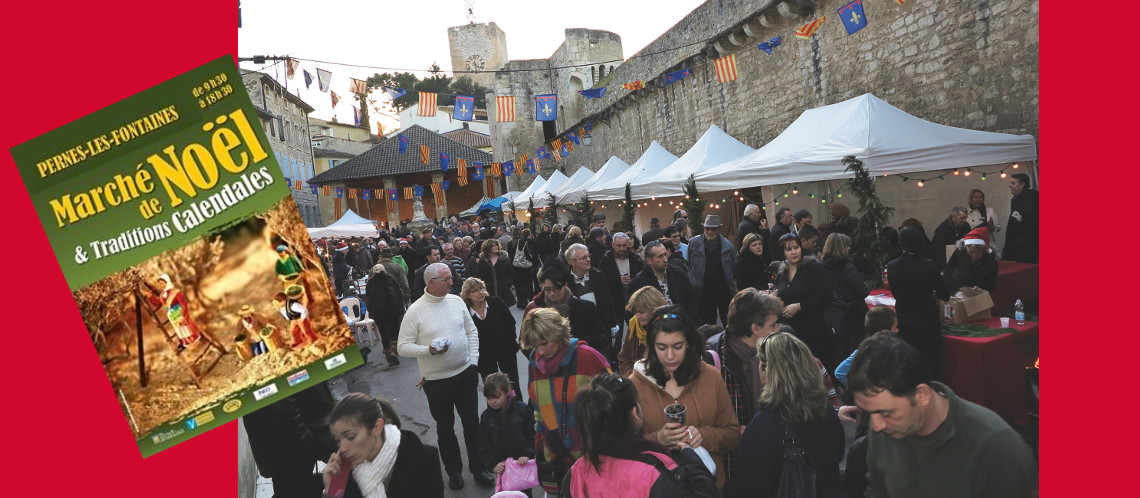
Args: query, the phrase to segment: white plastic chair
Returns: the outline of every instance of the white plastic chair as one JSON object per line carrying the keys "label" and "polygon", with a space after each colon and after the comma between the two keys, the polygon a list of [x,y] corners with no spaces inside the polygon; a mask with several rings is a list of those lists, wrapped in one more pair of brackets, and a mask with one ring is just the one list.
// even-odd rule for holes
{"label": "white plastic chair", "polygon": [[[359,330],[362,326],[366,334],[368,345],[370,347],[375,345],[380,339],[377,327],[373,319],[367,316],[367,311],[362,300],[357,297],[348,297],[341,299],[339,303],[342,311],[345,315],[349,325],[353,332],[359,336]],[[363,342],[358,340],[358,343]]]}

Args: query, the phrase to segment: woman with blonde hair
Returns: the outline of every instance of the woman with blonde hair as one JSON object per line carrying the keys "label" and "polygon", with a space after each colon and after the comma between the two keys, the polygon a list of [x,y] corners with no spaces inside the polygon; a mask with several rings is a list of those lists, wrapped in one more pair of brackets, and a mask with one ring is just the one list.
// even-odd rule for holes
{"label": "woman with blonde hair", "polygon": [[760,361],[760,375],[766,385],[758,401],[758,410],[745,431],[736,460],[736,472],[725,488],[724,496],[775,497],[779,488],[785,445],[798,445],[814,465],[816,497],[845,497],[839,475],[839,465],[844,449],[844,432],[834,408],[827,402],[823,384],[810,350],[805,343],[792,334],[777,332],[768,336],[757,348]]}
{"label": "woman with blonde hair", "polygon": [[666,298],[657,288],[650,286],[640,288],[632,294],[625,309],[634,315],[629,321],[629,332],[618,355],[618,363],[619,373],[624,377],[628,377],[633,371],[634,363],[644,358],[646,350],[646,339],[650,316],[658,308],[668,304]]}
{"label": "woman with blonde hair", "polygon": [[583,445],[573,418],[577,393],[599,374],[612,373],[605,357],[593,348],[571,337],[569,321],[554,308],[537,308],[528,313],[523,320],[520,337],[524,346],[530,349],[528,396],[535,409],[537,447],[543,451],[537,453],[540,480],[547,493],[558,493],[563,478],[573,462],[582,455]]}
{"label": "woman with blonde hair", "polygon": [[586,241],[583,235],[582,227],[572,226],[567,230],[565,238],[560,242],[560,249],[557,254],[557,259],[565,263],[565,252],[570,246],[576,243],[585,245]]}
{"label": "woman with blonde hair", "polygon": [[[469,278],[464,283],[460,292],[460,296],[466,304],[478,331],[479,343],[479,356],[478,367],[481,377],[485,380],[490,374],[500,371],[508,375],[513,385],[519,386],[519,379],[516,354],[520,350],[515,334],[516,321],[507,304],[498,297],[490,296],[483,281],[478,278]],[[521,400],[521,393],[516,386],[516,395]]]}

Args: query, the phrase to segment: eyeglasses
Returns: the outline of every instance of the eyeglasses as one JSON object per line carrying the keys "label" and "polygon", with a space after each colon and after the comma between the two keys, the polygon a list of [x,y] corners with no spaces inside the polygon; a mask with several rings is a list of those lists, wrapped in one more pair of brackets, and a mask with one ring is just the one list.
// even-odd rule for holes
{"label": "eyeglasses", "polygon": [[560,291],[565,287],[565,284],[561,284],[553,287],[543,287],[541,290],[545,293],[550,293]]}
{"label": "eyeglasses", "polygon": [[448,276],[446,277],[437,277],[432,279],[432,280],[449,281],[453,280],[453,276]]}

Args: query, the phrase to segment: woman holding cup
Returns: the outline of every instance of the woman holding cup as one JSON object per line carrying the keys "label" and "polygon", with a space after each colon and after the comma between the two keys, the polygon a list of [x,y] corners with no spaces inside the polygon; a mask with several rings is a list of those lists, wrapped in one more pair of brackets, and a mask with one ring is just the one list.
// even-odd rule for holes
{"label": "woman holding cup", "polygon": [[671,305],[658,308],[650,318],[646,341],[648,348],[645,358],[636,362],[630,378],[637,389],[639,401],[645,416],[644,435],[670,449],[680,449],[687,445],[695,448],[704,447],[710,454],[715,464],[718,490],[725,482],[724,457],[740,448],[741,431],[723,379],[717,369],[702,360],[704,341],[684,310],[680,306]]}

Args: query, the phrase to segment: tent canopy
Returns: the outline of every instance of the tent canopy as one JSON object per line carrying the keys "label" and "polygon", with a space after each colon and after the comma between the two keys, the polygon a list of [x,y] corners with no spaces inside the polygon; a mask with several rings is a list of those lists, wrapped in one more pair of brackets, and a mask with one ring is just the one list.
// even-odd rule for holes
{"label": "tent canopy", "polygon": [[669,166],[679,158],[667,150],[656,141],[652,141],[650,145],[637,161],[618,177],[603,185],[595,185],[588,190],[588,194],[591,200],[611,200],[624,199],[625,184],[633,183],[641,179],[652,177]]}
{"label": "tent canopy", "polygon": [[[511,198],[510,200],[520,200],[529,196],[543,186],[547,182],[541,175],[537,175],[531,184],[519,194]],[[506,203],[500,205],[499,209],[505,212],[509,210]]]}
{"label": "tent canopy", "polygon": [[548,207],[549,203],[550,195],[553,195],[556,200],[562,193],[571,192],[579,189],[581,185],[587,182],[594,176],[594,172],[584,166],[581,167],[561,185],[553,189],[549,189],[540,196],[532,196],[535,208],[543,208]]}
{"label": "tent canopy", "polygon": [[360,216],[350,209],[342,217],[335,222],[325,227],[307,229],[312,239],[318,239],[326,237],[376,237],[379,235],[374,223],[372,221]]}
{"label": "tent canopy", "polygon": [[481,214],[486,211],[499,211],[502,205],[521,194],[519,191],[512,191],[501,196],[483,203],[478,206],[477,213]]}
{"label": "tent canopy", "polygon": [[1037,157],[1035,139],[1030,135],[1015,135],[978,131],[936,124],[911,115],[868,93],[842,102],[805,111],[783,132],[769,143],[749,154],[699,172],[696,176],[700,191],[723,191],[737,188],[850,178],[841,161],[844,156],[852,155],[861,160],[873,175],[890,175],[946,169],[995,165],[1021,161],[1035,161]]}
{"label": "tent canopy", "polygon": [[738,158],[755,150],[727,134],[715,125],[711,125],[696,143],[682,156],[657,174],[652,176],[640,175],[631,185],[631,198],[636,199],[645,199],[657,196],[677,196],[684,195],[683,186],[690,175],[695,175],[706,169]]}
{"label": "tent canopy", "polygon": [[459,218],[476,216],[478,213],[479,207],[493,199],[487,196],[483,196],[480,200],[475,203],[469,208],[459,213],[458,216]]}
{"label": "tent canopy", "polygon": [[538,200],[546,197],[546,192],[552,189],[556,189],[569,179],[559,171],[554,171],[547,181],[536,189],[528,193],[524,192],[525,195],[521,195],[514,199],[514,206],[516,210],[526,210],[529,206],[529,202],[532,198],[538,208]]}
{"label": "tent canopy", "polygon": [[595,173],[588,180],[573,191],[567,190],[556,195],[556,200],[559,205],[565,205],[579,202],[584,196],[587,191],[597,185],[602,185],[615,179],[630,168],[628,164],[615,156],[611,156],[609,160]]}

